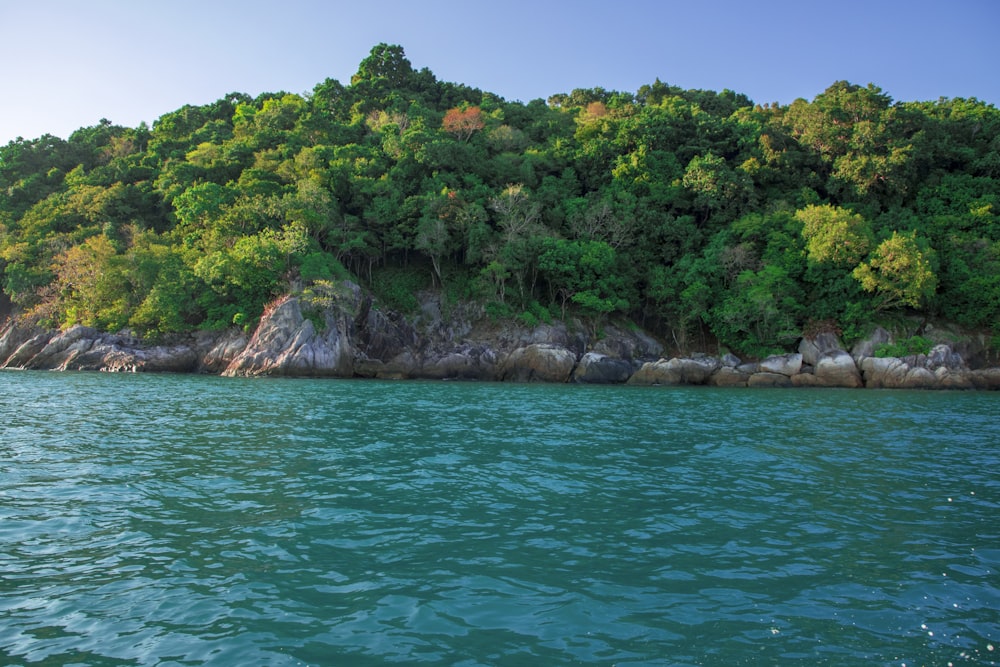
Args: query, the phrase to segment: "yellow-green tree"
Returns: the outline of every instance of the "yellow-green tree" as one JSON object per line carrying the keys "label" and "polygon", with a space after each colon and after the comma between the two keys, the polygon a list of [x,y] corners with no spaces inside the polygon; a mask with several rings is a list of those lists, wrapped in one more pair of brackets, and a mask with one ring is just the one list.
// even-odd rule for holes
{"label": "yellow-green tree", "polygon": [[839,207],[826,204],[822,205],[811,205],[795,212],[795,218],[803,224],[802,235],[806,242],[807,253],[810,260],[819,264],[831,264],[848,267],[855,266],[868,253],[871,243],[871,227],[863,216]]}
{"label": "yellow-green tree", "polygon": [[931,267],[930,252],[922,251],[914,233],[904,234],[894,233],[877,247],[868,262],[860,263],[852,273],[864,289],[877,295],[877,309],[882,310],[902,306],[918,307],[936,291],[937,279]]}

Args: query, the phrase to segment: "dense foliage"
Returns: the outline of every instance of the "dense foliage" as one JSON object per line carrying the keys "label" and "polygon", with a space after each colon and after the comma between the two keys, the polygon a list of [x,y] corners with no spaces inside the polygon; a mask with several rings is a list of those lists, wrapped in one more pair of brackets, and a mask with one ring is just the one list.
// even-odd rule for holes
{"label": "dense foliage", "polygon": [[790,345],[807,327],[835,326],[850,337],[873,319],[905,309],[995,331],[1000,317],[1000,112],[975,98],[895,103],[877,87],[836,82],[813,100],[759,107],[740,93],[684,90],[657,81],[630,94],[591,88],[523,104],[446,81],[412,67],[399,46],[376,46],[347,85],[328,79],[308,94],[227,95],[211,105],[182,107],[147,127],[125,128],[107,122],[77,131],[66,141],[51,136],[11,142],[0,150],[0,270],[8,307],[51,327],[81,323],[112,331],[127,328],[145,336],[253,323],[273,297],[347,275],[383,290],[436,285],[449,295],[480,299],[499,316],[629,318],[688,349],[719,343],[753,355]]}

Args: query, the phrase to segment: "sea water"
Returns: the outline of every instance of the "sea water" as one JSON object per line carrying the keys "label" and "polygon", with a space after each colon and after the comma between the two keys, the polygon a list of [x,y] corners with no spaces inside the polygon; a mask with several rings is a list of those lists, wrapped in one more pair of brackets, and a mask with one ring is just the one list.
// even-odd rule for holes
{"label": "sea water", "polygon": [[983,665],[1000,660],[1000,394],[858,390],[773,390],[222,378],[195,376],[4,372],[0,374],[0,664],[5,665],[770,665]]}

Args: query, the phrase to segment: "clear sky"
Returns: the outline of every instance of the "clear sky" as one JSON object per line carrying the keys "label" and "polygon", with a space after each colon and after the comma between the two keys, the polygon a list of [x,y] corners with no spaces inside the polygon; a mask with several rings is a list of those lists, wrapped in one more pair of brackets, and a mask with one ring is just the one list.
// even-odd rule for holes
{"label": "clear sky", "polygon": [[573,89],[599,87],[631,93],[656,79],[685,88],[733,89],[760,103],[812,99],[836,80],[878,85],[896,101],[935,100],[941,97],[974,97],[1000,106],[1000,0],[689,0],[506,0],[502,2],[479,0],[238,0],[0,0],[0,146],[19,136],[29,139],[48,133],[65,138],[76,129],[105,119],[132,127],[188,104],[207,104],[231,92],[306,92],[329,76],[347,85],[359,62],[380,42],[401,45],[415,68],[428,67],[438,79],[467,84],[512,100],[528,101]]}

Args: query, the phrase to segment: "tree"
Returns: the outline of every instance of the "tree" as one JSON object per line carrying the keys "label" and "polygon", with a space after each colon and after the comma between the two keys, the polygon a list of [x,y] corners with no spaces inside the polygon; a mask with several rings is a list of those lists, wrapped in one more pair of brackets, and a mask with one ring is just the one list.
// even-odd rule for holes
{"label": "tree", "polygon": [[802,235],[805,240],[809,259],[820,264],[828,263],[840,266],[853,267],[867,254],[871,243],[871,229],[869,223],[860,215],[838,207],[826,204],[821,206],[811,205],[795,212],[795,218],[803,224]]}
{"label": "tree", "polygon": [[737,216],[750,199],[751,191],[749,180],[729,167],[723,158],[709,152],[702,156],[696,156],[689,162],[682,179],[682,184],[693,196],[694,208],[702,213],[703,222],[714,215],[720,215],[723,222],[727,222]]}
{"label": "tree", "polygon": [[865,291],[876,293],[878,297],[877,310],[883,310],[905,305],[917,308],[936,291],[937,279],[931,268],[929,253],[922,250],[914,233],[904,234],[893,232],[892,236],[881,243],[873,253],[869,261],[861,264],[852,272]]}
{"label": "tree", "polygon": [[110,241],[103,235],[96,235],[56,256],[52,269],[56,279],[53,284],[56,296],[55,304],[61,325],[68,327],[77,324],[112,330],[121,328],[127,323],[129,307],[127,302],[128,292],[124,284],[121,264]]}
{"label": "tree", "polygon": [[627,310],[628,302],[624,295],[624,285],[617,264],[617,257],[614,249],[605,242],[544,238],[538,262],[540,271],[561,301],[562,315],[565,319],[567,301],[571,301],[579,305],[587,312],[598,315]]}
{"label": "tree", "polygon": [[747,270],[740,273],[732,287],[728,290],[721,303],[712,309],[713,330],[723,342],[755,356],[763,356],[779,350],[801,335],[799,316],[801,311],[802,295],[800,287],[791,279],[783,268],[773,265],[766,265],[758,271]]}
{"label": "tree", "polygon": [[442,126],[444,130],[462,141],[468,141],[474,133],[482,129],[485,125],[481,109],[477,106],[470,106],[465,108],[456,107],[448,110],[444,117]]}

